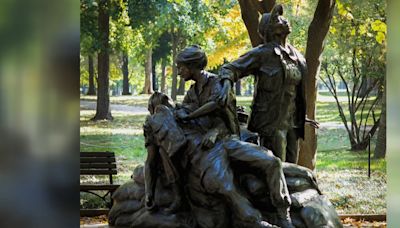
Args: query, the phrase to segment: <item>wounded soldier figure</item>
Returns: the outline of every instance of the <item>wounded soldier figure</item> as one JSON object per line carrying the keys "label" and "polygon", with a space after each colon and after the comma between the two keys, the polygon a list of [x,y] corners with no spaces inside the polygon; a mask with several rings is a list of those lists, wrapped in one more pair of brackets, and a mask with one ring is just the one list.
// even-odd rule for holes
{"label": "wounded soldier figure", "polygon": [[[207,199],[207,194],[220,195],[226,199],[227,207],[232,210],[236,223],[243,227],[273,227],[262,219],[261,214],[238,190],[234,183],[234,172],[230,166],[235,163],[235,167],[242,167],[264,174],[266,184],[270,190],[270,198],[278,213],[283,213],[279,226],[290,228],[288,210],[291,203],[283,173],[280,159],[274,156],[272,152],[250,143],[243,142],[234,137],[225,136],[222,140],[216,139],[211,148],[206,145],[209,140],[205,140],[211,133],[203,134],[203,128],[197,125],[195,121],[179,121],[173,123],[173,112],[179,111],[168,97],[164,94],[155,92],[149,100],[149,110],[153,115],[147,119],[145,126],[145,132],[147,148],[151,147],[158,148],[162,151],[169,147],[173,151],[160,156],[162,165],[167,177],[171,175],[171,183],[176,186],[174,180],[178,180],[176,170],[182,168],[185,181],[190,203],[198,222],[201,227],[225,227],[224,219],[218,219],[218,215],[212,215],[213,211],[206,212],[200,207],[209,208],[213,204]],[[154,163],[155,156],[149,156],[146,162],[146,170],[145,174],[146,184],[146,204],[152,197],[151,189],[155,188],[154,175],[157,171],[148,171],[148,164]],[[171,207],[174,211],[178,205],[176,199]],[[172,142],[176,144],[172,147],[165,142]],[[176,190],[173,194],[179,194],[180,190]],[[180,200],[180,196],[174,196]]]}

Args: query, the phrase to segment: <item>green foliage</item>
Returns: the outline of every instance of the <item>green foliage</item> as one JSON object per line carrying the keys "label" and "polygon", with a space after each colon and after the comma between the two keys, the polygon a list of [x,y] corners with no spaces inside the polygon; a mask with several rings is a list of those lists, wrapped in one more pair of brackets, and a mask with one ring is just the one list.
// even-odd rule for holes
{"label": "green foliage", "polygon": [[306,49],[307,41],[308,33],[307,35],[308,28],[313,18],[314,12],[316,7],[317,1],[313,0],[309,0],[303,3],[300,1],[285,1],[284,10],[284,14],[283,16],[287,18],[292,28],[292,31],[288,38],[290,43],[298,49],[304,56]]}
{"label": "green foliage", "polygon": [[116,55],[120,55],[122,53],[126,53],[130,56],[134,56],[137,58],[141,53],[137,53],[141,46],[144,42],[143,38],[138,30],[133,29],[130,25],[130,20],[128,14],[128,8],[127,3],[123,3],[119,7],[120,11],[110,22],[110,41],[112,48]]}
{"label": "green foliage", "polygon": [[153,61],[158,62],[162,59],[166,59],[169,63],[170,62],[168,57],[170,56],[171,52],[171,36],[168,32],[164,32],[160,37],[158,41],[158,45],[154,48],[153,53]]}
{"label": "green foliage", "polygon": [[[385,13],[385,2],[381,0],[369,0],[365,1],[355,0],[341,0],[337,2],[337,10],[333,18],[322,64],[321,63],[322,70],[320,76],[324,84],[328,86],[333,96],[337,98],[336,89],[336,82],[343,82],[346,87],[348,99],[337,104],[344,124],[350,123],[348,134],[354,150],[358,148],[364,148],[369,133],[374,134],[375,130],[369,131],[363,126],[378,124],[381,96],[383,91],[386,62],[386,45],[385,38],[386,34]],[[359,7],[361,3],[364,7]]]}
{"label": "green foliage", "polygon": [[80,85],[88,85],[89,83],[89,74],[87,68],[87,64],[85,60],[85,58],[81,53],[80,58]]}
{"label": "green foliage", "polygon": [[95,53],[99,48],[97,43],[98,35],[97,16],[98,18],[98,3],[94,0],[80,0],[80,12],[81,10],[80,19],[80,26],[81,30],[80,37],[80,41],[81,53],[84,55]]}
{"label": "green foliage", "polygon": [[[339,61],[341,66],[348,69],[352,67],[352,59],[353,51],[355,51],[356,65],[363,77],[381,77],[385,76],[386,32],[385,1],[379,0],[370,0],[366,1],[356,0],[342,0],[337,2],[337,11],[334,17],[330,30],[330,34],[327,43],[325,62]],[[363,7],[358,6],[363,5]]]}

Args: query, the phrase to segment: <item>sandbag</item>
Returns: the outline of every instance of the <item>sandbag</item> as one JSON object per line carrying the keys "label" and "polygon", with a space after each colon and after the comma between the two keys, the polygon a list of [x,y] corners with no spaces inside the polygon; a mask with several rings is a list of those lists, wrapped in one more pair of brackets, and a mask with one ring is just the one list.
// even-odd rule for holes
{"label": "sandbag", "polygon": [[144,185],[139,184],[133,181],[129,181],[119,187],[113,194],[112,196],[113,200],[118,202],[128,200],[141,200],[144,195],[145,191],[145,189]]}

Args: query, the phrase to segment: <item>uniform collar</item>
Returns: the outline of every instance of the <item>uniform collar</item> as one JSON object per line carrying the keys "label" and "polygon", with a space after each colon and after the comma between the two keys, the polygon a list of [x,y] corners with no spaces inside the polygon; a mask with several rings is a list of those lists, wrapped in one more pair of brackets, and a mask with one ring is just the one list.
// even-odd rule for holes
{"label": "uniform collar", "polygon": [[288,56],[291,60],[296,61],[299,59],[297,57],[290,47],[290,45],[286,45],[287,47],[285,48],[280,45],[276,43],[274,43],[274,53],[279,56],[283,57],[282,54],[283,52],[287,54],[286,56]]}
{"label": "uniform collar", "polygon": [[203,70],[201,73],[204,77],[206,79],[199,82],[197,82],[195,83],[199,85],[200,86],[196,88],[199,88],[199,94],[201,94],[204,89],[204,87],[208,84],[209,78],[209,76],[207,72]]}

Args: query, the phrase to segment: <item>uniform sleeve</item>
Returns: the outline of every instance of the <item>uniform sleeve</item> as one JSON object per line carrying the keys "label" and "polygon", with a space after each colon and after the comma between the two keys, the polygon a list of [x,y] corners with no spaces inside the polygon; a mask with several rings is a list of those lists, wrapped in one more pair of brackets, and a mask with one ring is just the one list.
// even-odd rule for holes
{"label": "uniform sleeve", "polygon": [[212,101],[217,101],[217,98],[221,92],[222,88],[222,86],[220,78],[216,77],[215,77],[213,78],[212,79],[212,83],[210,83],[211,86],[210,91],[210,95],[207,101],[209,102]]}
{"label": "uniform sleeve", "polygon": [[260,67],[261,63],[260,54],[260,47],[256,47],[258,48],[254,48],[240,57],[236,60],[230,63],[223,65],[220,71],[219,72],[220,77],[223,79],[228,79],[234,82],[238,81],[239,79],[255,73]]}

